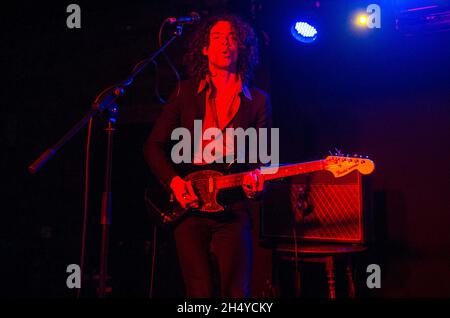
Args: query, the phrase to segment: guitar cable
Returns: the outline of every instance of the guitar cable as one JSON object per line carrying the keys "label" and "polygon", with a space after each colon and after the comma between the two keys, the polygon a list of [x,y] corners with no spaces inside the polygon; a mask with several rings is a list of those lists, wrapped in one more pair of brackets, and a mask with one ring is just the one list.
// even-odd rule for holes
{"label": "guitar cable", "polygon": [[[150,278],[150,282],[149,293],[148,297],[153,299],[153,289],[154,285],[155,269],[156,259],[157,237],[157,228],[158,228],[157,224],[154,224],[153,228],[153,232],[152,253],[152,260]],[[165,214],[150,200],[148,195],[145,192],[144,196],[144,200],[147,204],[147,208],[152,208],[157,212],[159,213],[162,218]],[[146,192],[148,191],[148,189],[147,188]]]}

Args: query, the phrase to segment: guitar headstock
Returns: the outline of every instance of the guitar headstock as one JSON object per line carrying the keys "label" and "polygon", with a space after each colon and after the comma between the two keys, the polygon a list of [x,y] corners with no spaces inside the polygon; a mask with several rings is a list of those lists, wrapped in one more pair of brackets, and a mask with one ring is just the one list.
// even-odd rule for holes
{"label": "guitar headstock", "polygon": [[344,176],[350,173],[355,170],[358,170],[362,174],[366,175],[372,173],[375,167],[374,162],[368,158],[343,156],[341,155],[330,155],[325,160],[325,169],[331,172],[336,178]]}

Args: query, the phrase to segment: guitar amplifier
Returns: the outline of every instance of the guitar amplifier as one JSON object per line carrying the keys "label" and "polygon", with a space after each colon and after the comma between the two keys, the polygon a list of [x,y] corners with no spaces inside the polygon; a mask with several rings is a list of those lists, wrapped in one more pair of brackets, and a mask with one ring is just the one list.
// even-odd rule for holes
{"label": "guitar amplifier", "polygon": [[368,183],[363,181],[363,177],[357,170],[341,178],[335,178],[329,171],[320,171],[305,175],[301,175],[289,178],[280,182],[268,182],[261,212],[260,231],[260,238],[264,241],[287,241],[292,242],[295,236],[299,241],[317,241],[343,243],[366,243],[370,233],[370,205],[364,193],[368,192]]}

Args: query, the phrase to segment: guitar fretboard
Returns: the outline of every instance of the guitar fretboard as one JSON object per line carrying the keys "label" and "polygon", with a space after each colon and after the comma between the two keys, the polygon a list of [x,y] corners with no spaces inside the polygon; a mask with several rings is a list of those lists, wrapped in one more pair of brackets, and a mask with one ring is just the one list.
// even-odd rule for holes
{"label": "guitar fretboard", "polygon": [[[278,169],[265,167],[261,168],[261,172],[264,176],[266,182],[267,181],[288,177],[296,175],[308,173],[316,171],[323,170],[325,166],[324,160],[319,160],[310,162],[295,164],[279,166]],[[242,185],[244,176],[248,174],[248,172],[244,172],[246,173],[241,173],[217,177],[215,180],[217,189],[224,189],[229,188],[238,187]]]}

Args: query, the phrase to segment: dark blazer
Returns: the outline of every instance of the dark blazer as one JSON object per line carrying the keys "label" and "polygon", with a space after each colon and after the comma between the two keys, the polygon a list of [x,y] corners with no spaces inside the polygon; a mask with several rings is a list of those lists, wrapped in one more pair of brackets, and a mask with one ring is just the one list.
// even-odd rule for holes
{"label": "dark blazer", "polygon": [[[193,80],[181,81],[180,95],[176,98],[172,97],[169,103],[164,105],[161,113],[144,145],[144,156],[152,172],[164,185],[168,187],[173,177],[179,175],[182,169],[181,164],[175,166],[170,157],[170,145],[172,145],[171,136],[173,129],[180,127],[184,127],[188,129],[193,137],[194,124],[194,120],[203,120],[205,112],[206,96],[206,89],[198,93],[198,83]],[[242,127],[244,130],[250,127],[259,128],[271,128],[271,113],[268,95],[263,91],[254,87],[249,87],[252,99],[248,99],[242,92],[240,107],[233,120],[233,128]]]}

